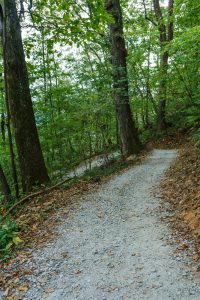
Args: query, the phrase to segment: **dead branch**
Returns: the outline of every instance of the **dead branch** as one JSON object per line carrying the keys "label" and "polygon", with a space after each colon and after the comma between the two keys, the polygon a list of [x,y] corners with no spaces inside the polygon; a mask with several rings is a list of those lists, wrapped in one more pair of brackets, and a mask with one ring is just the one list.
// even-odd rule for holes
{"label": "dead branch", "polygon": [[14,208],[15,208],[21,204],[29,200],[41,195],[46,194],[47,194],[53,190],[67,182],[68,182],[74,178],[66,178],[66,179],[60,182],[55,185],[48,188],[46,188],[37,192],[31,194],[26,196],[27,197],[23,198],[17,202],[10,208],[9,209],[5,214],[3,217],[3,220],[12,212]]}

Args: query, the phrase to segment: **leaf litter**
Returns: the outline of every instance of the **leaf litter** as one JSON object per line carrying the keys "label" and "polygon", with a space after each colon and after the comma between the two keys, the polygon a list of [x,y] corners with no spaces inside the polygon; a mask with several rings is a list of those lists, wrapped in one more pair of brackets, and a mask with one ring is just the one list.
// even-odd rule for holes
{"label": "leaf litter", "polygon": [[[200,261],[200,151],[195,147],[195,143],[191,137],[188,137],[180,147],[178,156],[174,163],[167,172],[165,177],[161,184],[162,190],[162,195],[166,201],[172,205],[175,214],[172,218],[171,225],[182,235],[183,239],[186,238],[193,241],[193,249],[194,253],[192,257],[193,261]],[[184,250],[189,248],[188,244],[178,241],[180,244],[177,250]]]}

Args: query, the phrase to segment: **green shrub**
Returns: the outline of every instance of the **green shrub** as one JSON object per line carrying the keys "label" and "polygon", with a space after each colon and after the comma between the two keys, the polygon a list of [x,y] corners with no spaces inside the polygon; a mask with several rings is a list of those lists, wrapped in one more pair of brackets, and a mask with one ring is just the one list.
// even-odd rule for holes
{"label": "green shrub", "polygon": [[199,149],[200,149],[200,128],[196,130],[193,134],[195,142],[196,147]]}
{"label": "green shrub", "polygon": [[154,138],[155,134],[155,130],[153,129],[147,129],[140,132],[140,139],[143,144],[144,144],[152,139],[153,136]]}
{"label": "green shrub", "polygon": [[2,217],[0,217],[0,260],[4,260],[8,258],[12,255],[12,251],[14,247],[18,247],[23,241],[19,238],[18,233],[18,227],[14,221],[10,219],[3,221]]}

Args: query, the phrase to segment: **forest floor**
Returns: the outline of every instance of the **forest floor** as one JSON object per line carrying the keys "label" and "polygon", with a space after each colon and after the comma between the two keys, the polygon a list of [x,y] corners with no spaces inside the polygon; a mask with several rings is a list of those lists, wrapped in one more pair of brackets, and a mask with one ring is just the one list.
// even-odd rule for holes
{"label": "forest floor", "polygon": [[[134,299],[162,300],[173,299],[199,299],[200,291],[200,284],[196,259],[196,254],[189,239],[181,238],[177,230],[172,231],[171,224],[177,216],[174,209],[168,202],[164,202],[162,192],[157,188],[169,167],[177,156],[177,150],[153,150],[148,157],[139,164],[113,176],[108,180],[85,191],[82,196],[73,191],[69,196],[68,207],[56,210],[56,215],[45,219],[43,223],[46,230],[40,231],[42,241],[46,234],[47,228],[51,228],[50,233],[53,237],[40,245],[32,244],[29,250],[20,253],[17,260],[13,259],[3,270],[7,282],[12,281],[13,286],[7,288],[2,299],[13,300],[23,299],[28,300],[33,299],[62,300],[85,299],[89,300]],[[52,206],[55,200],[48,196],[45,207]],[[56,195],[61,199],[66,195],[59,190]],[[167,189],[175,188],[175,180]],[[52,234],[52,224],[56,226]],[[76,189],[80,190],[81,185]],[[174,172],[172,167],[170,172]]]}

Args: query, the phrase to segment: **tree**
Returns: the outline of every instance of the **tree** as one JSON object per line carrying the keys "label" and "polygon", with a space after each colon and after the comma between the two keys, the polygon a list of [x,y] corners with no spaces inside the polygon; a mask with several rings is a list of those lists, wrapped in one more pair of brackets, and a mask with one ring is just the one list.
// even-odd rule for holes
{"label": "tree", "polygon": [[35,184],[43,184],[49,181],[49,180],[42,153],[36,126],[30,92],[29,83],[21,35],[19,19],[17,13],[16,5],[14,0],[7,0],[5,1],[1,1],[1,26],[3,30],[3,46],[5,74],[6,88],[7,97],[11,116],[12,126],[13,126],[19,161],[20,168],[22,179],[23,191],[30,191]]}
{"label": "tree", "polygon": [[141,149],[141,145],[132,115],[129,100],[129,88],[127,70],[127,65],[126,60],[127,54],[123,32],[123,27],[122,12],[119,0],[106,0],[105,3],[107,12],[113,17],[109,24],[109,25],[112,53],[113,79],[113,84],[118,126],[122,149],[123,154],[126,156],[134,153],[138,153]]}
{"label": "tree", "polygon": [[165,23],[159,0],[153,0],[153,4],[156,17],[157,21],[158,24],[157,24],[159,32],[159,36],[161,52],[160,65],[160,79],[158,91],[159,102],[158,106],[157,121],[157,130],[159,131],[166,128],[167,127],[166,118],[166,112],[167,90],[167,76],[168,66],[169,54],[166,48],[167,43],[168,43],[173,40],[173,10],[174,0],[169,0],[168,5],[168,17],[167,26]]}
{"label": "tree", "polygon": [[10,199],[11,195],[11,191],[5,175],[2,167],[0,163],[0,182],[2,194],[3,194],[6,201],[8,202]]}

